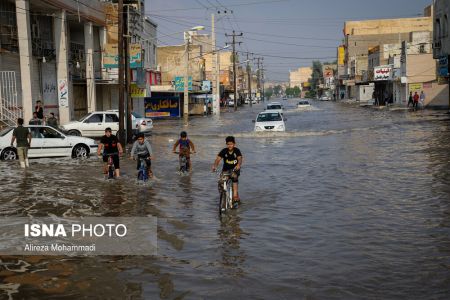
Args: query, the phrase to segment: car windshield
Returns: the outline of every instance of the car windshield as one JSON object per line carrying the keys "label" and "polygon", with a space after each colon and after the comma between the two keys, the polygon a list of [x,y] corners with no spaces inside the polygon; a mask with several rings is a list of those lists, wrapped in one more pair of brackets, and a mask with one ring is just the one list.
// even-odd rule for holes
{"label": "car windshield", "polygon": [[10,128],[6,128],[0,131],[0,137],[3,137],[4,136],[12,130],[14,128],[8,127]]}
{"label": "car windshield", "polygon": [[140,119],[138,118],[142,118],[144,117],[139,114],[135,112],[132,112],[132,114],[135,118]]}
{"label": "car windshield", "polygon": [[282,109],[281,105],[269,105],[268,104],[267,109],[272,110],[278,110]]}
{"label": "car windshield", "polygon": [[282,118],[280,114],[278,113],[263,113],[258,115],[257,122],[265,122],[278,121],[282,121]]}
{"label": "car windshield", "polygon": [[310,103],[307,101],[301,101],[300,100],[299,105],[307,105]]}

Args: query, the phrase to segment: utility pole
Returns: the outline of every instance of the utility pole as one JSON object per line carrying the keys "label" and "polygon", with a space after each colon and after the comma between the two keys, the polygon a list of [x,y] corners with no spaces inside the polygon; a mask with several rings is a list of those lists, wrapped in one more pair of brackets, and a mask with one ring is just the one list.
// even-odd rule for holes
{"label": "utility pole", "polygon": [[232,37],[233,57],[233,68],[234,88],[234,110],[237,111],[237,81],[236,62],[236,51],[235,47],[236,43],[239,44],[241,44],[241,42],[236,42],[236,37],[243,36],[243,33],[238,34],[237,35],[233,29],[233,33],[231,35],[227,34],[224,35],[227,37]]}
{"label": "utility pole", "polygon": [[262,73],[261,77],[262,83],[262,90],[263,102],[265,102],[265,89],[264,82],[265,84],[264,75],[264,57],[260,58],[262,59],[261,68]]}
{"label": "utility pole", "polygon": [[261,59],[259,56],[257,59],[256,57],[257,63],[257,91],[259,92],[260,96],[261,99],[261,65],[260,63]]}
{"label": "utility pole", "polygon": [[189,77],[189,41],[190,35],[189,37],[189,32],[185,32],[185,65],[184,86],[184,96],[183,115],[186,120],[187,120],[189,115],[189,81],[188,83]]}
{"label": "utility pole", "polygon": [[129,49],[130,41],[130,32],[129,28],[130,16],[130,7],[131,6],[127,5],[127,13],[125,16],[125,24],[127,24],[127,30],[124,49],[125,49],[125,68],[126,90],[127,101],[126,110],[126,135],[127,143],[132,143],[132,136],[133,136],[131,120],[132,104],[132,100],[130,90],[131,83],[130,64],[130,47]]}
{"label": "utility pole", "polygon": [[251,82],[252,78],[250,65],[249,54],[247,51],[247,68],[248,82],[248,86],[247,84],[248,89],[249,99],[250,107],[252,107],[252,97]]}
{"label": "utility pole", "polygon": [[215,67],[214,78],[214,82],[212,86],[213,88],[213,114],[218,115],[220,115],[220,71],[219,56],[220,54],[216,45],[215,22],[215,13],[211,14],[212,30],[211,36],[212,36],[213,56],[212,56],[214,59],[213,63]]}
{"label": "utility pole", "polygon": [[123,33],[124,23],[123,0],[119,0],[118,3],[118,48],[119,70],[119,75],[118,73],[119,78],[118,82],[119,86],[119,125],[118,138],[122,145],[125,145],[124,122],[125,117],[124,114],[125,103],[124,94],[124,52],[123,54],[124,46]]}

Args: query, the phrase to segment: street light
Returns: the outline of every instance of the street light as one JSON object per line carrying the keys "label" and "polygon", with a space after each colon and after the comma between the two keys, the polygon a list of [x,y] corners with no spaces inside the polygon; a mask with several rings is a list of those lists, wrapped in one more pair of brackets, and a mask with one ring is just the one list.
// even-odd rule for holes
{"label": "street light", "polygon": [[185,32],[185,66],[184,87],[184,97],[183,114],[185,119],[187,119],[189,114],[189,81],[188,83],[189,77],[189,42],[191,34],[190,32],[204,30],[205,26],[195,26],[190,29],[190,31]]}

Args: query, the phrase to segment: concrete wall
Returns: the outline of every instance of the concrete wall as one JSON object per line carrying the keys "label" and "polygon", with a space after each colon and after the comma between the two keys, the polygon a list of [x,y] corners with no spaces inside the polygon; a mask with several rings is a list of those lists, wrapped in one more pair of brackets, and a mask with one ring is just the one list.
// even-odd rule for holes
{"label": "concrete wall", "polygon": [[414,31],[433,31],[433,23],[431,17],[421,17],[419,18],[410,18],[388,19],[367,20],[361,21],[351,21],[345,22],[344,29],[344,35],[370,35],[389,34],[408,33]]}
{"label": "concrete wall", "polygon": [[[176,76],[184,76],[185,72],[185,45],[179,46],[162,46],[157,48],[157,58],[158,64],[161,68],[162,78],[162,85],[170,85]],[[192,45],[191,44],[189,58],[190,56],[189,65],[189,75],[192,76],[194,81],[199,81],[203,80],[203,71],[201,67],[203,64],[203,60],[200,56],[201,47]]]}
{"label": "concrete wall", "polygon": [[416,83],[431,82],[437,80],[436,73],[436,62],[433,58],[433,54],[413,54],[407,55],[406,66],[407,72],[406,74],[408,78],[408,83]]}
{"label": "concrete wall", "polygon": [[450,2],[447,0],[435,0],[434,11],[434,20],[433,24],[434,30],[433,38],[435,43],[440,42],[442,47],[434,47],[434,56],[437,60],[441,55],[450,55]]}
{"label": "concrete wall", "polygon": [[290,72],[290,86],[293,87],[297,86],[300,87],[302,86],[302,83],[308,82],[308,80],[312,77],[312,73],[313,71],[311,67],[301,67],[297,70],[293,71]]}

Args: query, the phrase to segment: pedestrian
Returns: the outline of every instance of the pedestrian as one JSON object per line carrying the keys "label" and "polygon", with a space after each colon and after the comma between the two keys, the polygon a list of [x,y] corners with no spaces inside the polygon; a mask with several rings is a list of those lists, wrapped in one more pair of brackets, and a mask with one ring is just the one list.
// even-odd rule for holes
{"label": "pedestrian", "polygon": [[412,91],[410,91],[408,102],[407,107],[409,107],[410,103],[413,107],[414,106],[413,97]]}
{"label": "pedestrian", "polygon": [[49,117],[47,119],[47,125],[52,127],[56,129],[58,128],[58,121],[53,112],[51,112]]}
{"label": "pedestrian", "polygon": [[208,101],[207,108],[208,114],[211,115],[212,113],[212,105],[211,101]]}
{"label": "pedestrian", "polygon": [[40,100],[39,100],[36,102],[35,111],[37,114],[37,118],[41,120],[41,122],[44,118],[44,114],[42,104]]}
{"label": "pedestrian", "polygon": [[38,118],[38,114],[37,112],[33,112],[33,118],[29,121],[29,125],[42,125],[42,123],[41,119]]}
{"label": "pedestrian", "polygon": [[416,110],[418,107],[418,105],[420,97],[417,92],[418,91],[416,91],[413,97],[414,105],[413,103],[413,108]]}
{"label": "pedestrian", "polygon": [[426,96],[423,90],[422,89],[420,96],[420,104],[422,108],[425,106],[425,102]]}
{"label": "pedestrian", "polygon": [[31,144],[31,140],[32,138],[29,129],[23,126],[24,122],[23,118],[18,118],[17,123],[18,123],[18,127],[14,129],[13,134],[11,140],[11,148],[16,140],[16,147],[19,158],[21,168],[29,167],[28,154],[28,150]]}

